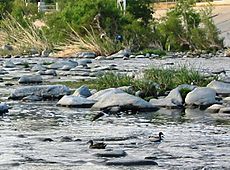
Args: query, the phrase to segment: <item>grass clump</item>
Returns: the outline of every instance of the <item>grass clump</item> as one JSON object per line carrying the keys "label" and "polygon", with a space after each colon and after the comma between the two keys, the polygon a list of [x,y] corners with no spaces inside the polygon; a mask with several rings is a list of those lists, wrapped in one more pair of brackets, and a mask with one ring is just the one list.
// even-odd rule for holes
{"label": "grass clump", "polygon": [[14,50],[20,53],[28,52],[32,49],[36,49],[36,50],[41,52],[43,50],[52,48],[52,46],[47,40],[45,35],[42,31],[42,30],[37,29],[30,21],[25,18],[23,18],[24,24],[26,25],[22,25],[22,23],[18,22],[16,18],[9,14],[1,20],[0,30],[1,28],[0,37],[0,45],[8,44],[12,45]]}
{"label": "grass clump", "polygon": [[214,78],[210,77],[206,77],[201,74],[197,71],[193,69],[189,69],[185,66],[183,66],[177,69],[170,68],[166,69],[154,68],[149,69],[144,72],[144,78],[152,81],[157,83],[159,86],[159,93],[163,93],[164,92],[172,89],[177,87],[178,85],[185,84],[191,84],[199,86],[205,86]]}

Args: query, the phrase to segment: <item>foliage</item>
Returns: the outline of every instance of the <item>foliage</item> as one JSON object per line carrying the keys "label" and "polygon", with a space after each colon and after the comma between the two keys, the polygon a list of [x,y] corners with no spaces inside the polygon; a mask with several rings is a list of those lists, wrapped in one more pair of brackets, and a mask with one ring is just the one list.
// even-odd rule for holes
{"label": "foliage", "polygon": [[180,91],[181,96],[183,100],[183,104],[185,101],[185,99],[188,93],[191,92],[191,89],[187,88],[181,88]]}
{"label": "foliage", "polygon": [[[93,32],[99,36],[102,35],[108,39],[114,41],[116,35],[118,34],[123,35],[124,39],[123,44],[130,47],[134,49],[142,48],[146,46],[153,41],[152,33],[149,22],[152,18],[152,11],[149,5],[150,1],[136,0],[129,2],[125,16],[120,9],[118,9],[114,0],[107,0],[106,3],[102,0],[70,0],[63,5],[63,1],[59,1],[62,11],[54,13],[50,15],[47,15],[46,22],[48,26],[45,30],[47,33],[49,39],[54,42],[63,42],[67,39],[70,32],[72,32],[70,27],[82,37],[87,34],[87,30],[91,30],[91,26],[93,28]],[[109,52],[112,53],[113,51]]]}
{"label": "foliage", "polygon": [[199,86],[205,86],[214,78],[210,77],[206,77],[202,75],[197,71],[193,69],[188,69],[187,66],[182,66],[177,69],[170,68],[166,69],[153,68],[146,70],[144,75],[144,79],[150,80],[159,84],[159,93],[162,93],[168,90],[170,90],[177,87],[178,85],[185,84],[191,84]]}
{"label": "foliage", "polygon": [[178,0],[175,7],[168,12],[166,17],[161,20],[157,26],[157,31],[161,41],[163,48],[167,50],[187,50],[191,49],[193,50],[200,49],[205,50],[210,49],[215,49],[222,48],[223,44],[221,39],[219,39],[217,29],[212,20],[211,15],[211,7],[206,7],[200,12],[194,9],[193,6],[195,4],[195,0],[189,0],[185,1],[181,0]]}

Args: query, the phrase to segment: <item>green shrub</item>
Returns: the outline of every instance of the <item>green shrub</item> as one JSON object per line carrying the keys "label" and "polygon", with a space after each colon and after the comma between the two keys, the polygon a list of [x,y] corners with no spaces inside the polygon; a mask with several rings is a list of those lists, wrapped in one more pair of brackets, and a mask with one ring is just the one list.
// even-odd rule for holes
{"label": "green shrub", "polygon": [[137,0],[128,2],[127,10],[125,16],[120,9],[118,9],[114,0],[107,0],[106,3],[102,0],[94,0],[96,1],[88,0],[70,0],[64,4],[63,1],[59,1],[61,6],[62,11],[51,14],[46,16],[46,22],[48,26],[45,30],[49,39],[53,42],[65,42],[65,40],[69,38],[70,32],[72,32],[70,28],[77,32],[82,38],[87,34],[86,30],[91,30],[91,26],[93,28],[93,32],[99,37],[103,34],[110,40],[114,40],[116,35],[119,34],[123,35],[124,38],[123,45],[128,46],[135,50],[142,49],[150,44],[154,39],[153,33],[150,27],[150,22],[152,19],[152,10],[149,5],[150,1],[148,0]]}
{"label": "green shrub", "polygon": [[182,0],[178,0],[175,7],[168,12],[165,18],[164,18],[157,24],[156,28],[158,35],[160,38],[162,47],[166,50],[175,50],[173,51],[182,50],[206,50],[215,49],[213,50],[219,49],[223,47],[223,40],[219,38],[217,29],[215,25],[212,20],[211,16],[212,14],[211,7],[206,7],[200,11],[194,9],[195,0],[190,0],[186,1]]}

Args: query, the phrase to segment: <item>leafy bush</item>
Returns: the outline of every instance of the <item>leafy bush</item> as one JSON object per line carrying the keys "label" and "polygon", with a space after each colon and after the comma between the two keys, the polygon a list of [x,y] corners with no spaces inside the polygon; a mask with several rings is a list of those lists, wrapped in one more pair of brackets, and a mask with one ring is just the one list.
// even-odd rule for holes
{"label": "leafy bush", "polygon": [[106,0],[106,4],[104,0],[94,0],[96,1],[88,0],[70,0],[63,5],[63,1],[60,1],[62,11],[54,13],[50,15],[47,15],[46,22],[48,26],[45,30],[47,34],[49,39],[54,42],[65,42],[66,39],[68,39],[71,31],[70,27],[79,35],[84,38],[87,33],[86,29],[87,30],[91,30],[91,26],[93,28],[93,32],[100,37],[100,35],[103,35],[109,39],[114,41],[116,35],[121,34],[124,38],[123,45],[129,46],[133,49],[137,49],[146,47],[150,43],[154,40],[152,34],[153,34],[150,27],[150,21],[152,18],[152,10],[149,5],[150,1],[148,0],[140,0],[130,1],[128,4],[125,16],[122,11],[118,9],[114,0]]}
{"label": "leafy bush", "polygon": [[189,1],[178,0],[175,7],[168,12],[166,17],[161,20],[157,26],[157,31],[161,41],[163,48],[167,50],[187,50],[191,49],[194,50],[198,49],[205,50],[214,49],[218,49],[223,47],[223,40],[218,37],[218,31],[212,20],[211,15],[211,7],[207,7],[201,11],[198,11],[193,8],[194,3],[195,5],[195,0],[187,0]]}

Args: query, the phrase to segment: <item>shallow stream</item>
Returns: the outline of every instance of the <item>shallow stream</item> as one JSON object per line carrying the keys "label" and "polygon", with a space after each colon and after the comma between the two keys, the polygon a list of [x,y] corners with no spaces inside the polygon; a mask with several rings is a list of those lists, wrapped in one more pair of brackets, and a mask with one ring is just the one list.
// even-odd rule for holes
{"label": "shallow stream", "polygon": [[[25,170],[29,169],[33,170],[48,169],[58,170],[59,169],[88,169],[113,170],[124,169],[124,170],[133,169],[143,170],[156,169],[230,169],[230,135],[229,126],[224,124],[219,115],[205,113],[198,110],[188,110],[184,113],[177,110],[161,110],[157,112],[134,115],[106,115],[94,122],[90,121],[92,113],[89,109],[81,109],[60,107],[56,107],[54,103],[45,102],[41,103],[28,103],[12,102],[10,111],[0,119],[0,169],[16,169]],[[98,141],[107,143],[107,149],[119,150],[123,150],[127,153],[127,157],[115,158],[101,158],[94,155],[101,151],[89,149],[87,141],[91,139]],[[106,166],[105,162],[109,160],[124,159],[143,159],[149,157],[158,163],[158,166],[134,166],[130,167],[120,166]],[[157,135],[161,130],[165,135],[165,140],[159,145],[153,144],[148,140],[148,136],[153,135]],[[62,141],[65,136],[71,137],[73,140],[69,142]],[[54,141],[49,142],[43,140],[50,138]]]}

